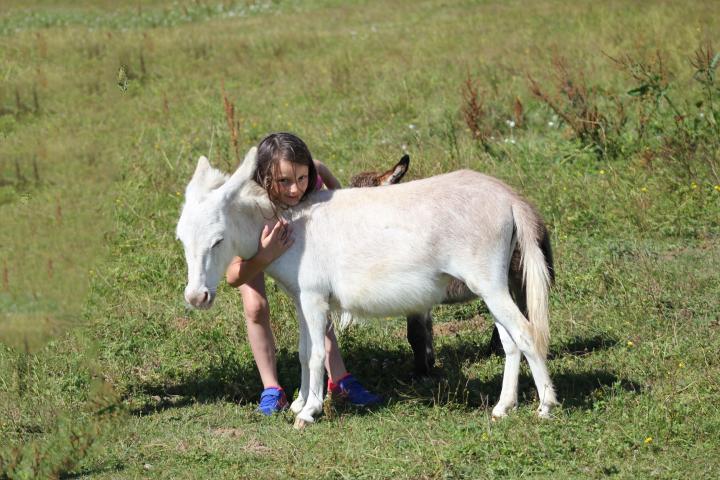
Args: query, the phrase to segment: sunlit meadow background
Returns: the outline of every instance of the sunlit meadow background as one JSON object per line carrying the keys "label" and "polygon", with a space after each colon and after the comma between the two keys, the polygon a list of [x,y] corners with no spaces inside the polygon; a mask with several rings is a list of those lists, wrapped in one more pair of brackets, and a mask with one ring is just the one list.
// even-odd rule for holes
{"label": "sunlit meadow background", "polygon": [[[107,1],[1,0],[0,19],[0,478],[64,477],[270,478],[281,477],[361,478],[601,477],[711,478],[719,475],[720,313],[720,160],[717,2],[700,1],[356,1]],[[253,413],[261,386],[247,345],[239,296],[224,284],[212,311],[187,311],[181,297],[186,268],[174,232],[185,185],[200,154],[230,172],[241,154],[270,131],[296,131],[344,183],[357,171],[388,168],[406,151],[411,155],[410,179],[468,167],[503,178],[537,205],[551,229],[558,279],[551,296],[553,338],[549,366],[563,404],[552,422],[535,419],[536,395],[524,369],[519,410],[501,422],[490,421],[489,410],[499,394],[503,360],[487,350],[492,322],[482,303],[435,309],[438,366],[432,379],[413,379],[403,319],[382,319],[343,334],[340,342],[350,369],[388,402],[372,413],[330,405],[318,423],[303,433],[293,432],[291,415],[267,419]],[[297,327],[289,300],[270,283],[273,325],[278,340],[280,375],[289,393],[298,388]]]}

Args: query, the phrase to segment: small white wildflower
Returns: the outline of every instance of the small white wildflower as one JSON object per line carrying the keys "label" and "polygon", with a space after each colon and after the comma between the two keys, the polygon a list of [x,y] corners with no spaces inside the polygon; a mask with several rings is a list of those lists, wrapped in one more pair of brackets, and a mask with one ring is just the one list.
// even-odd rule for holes
{"label": "small white wildflower", "polygon": [[411,130],[413,130],[417,127],[413,124],[409,124],[408,127]]}
{"label": "small white wildflower", "polygon": [[515,144],[516,142],[514,138],[511,138],[510,141],[511,144]]}
{"label": "small white wildflower", "polygon": [[555,125],[556,124],[552,121],[549,121],[548,124],[549,127],[554,127]]}
{"label": "small white wildflower", "polygon": [[404,145],[401,145],[401,149],[402,149],[404,153],[408,153],[408,148],[406,144],[402,144]]}
{"label": "small white wildflower", "polygon": [[700,118],[704,118],[704,112],[700,112],[699,115]]}
{"label": "small white wildflower", "polygon": [[515,127],[515,122],[512,120],[508,119],[507,121],[506,119],[506,123],[511,129]]}

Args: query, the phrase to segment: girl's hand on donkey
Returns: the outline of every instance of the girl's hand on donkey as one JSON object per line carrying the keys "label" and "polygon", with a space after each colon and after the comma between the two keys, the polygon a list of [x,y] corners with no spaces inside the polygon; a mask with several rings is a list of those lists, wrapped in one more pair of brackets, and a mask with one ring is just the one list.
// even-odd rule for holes
{"label": "girl's hand on donkey", "polygon": [[295,240],[292,234],[292,227],[285,219],[280,219],[272,228],[266,224],[262,232],[257,255],[268,264],[272,263],[276,259],[291,247]]}

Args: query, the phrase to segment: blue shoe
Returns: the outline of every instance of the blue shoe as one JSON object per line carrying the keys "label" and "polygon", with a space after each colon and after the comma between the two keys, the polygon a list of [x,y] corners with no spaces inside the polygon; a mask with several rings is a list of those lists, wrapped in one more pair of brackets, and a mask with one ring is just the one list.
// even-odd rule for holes
{"label": "blue shoe", "polygon": [[264,415],[268,416],[281,411],[287,409],[289,405],[284,390],[280,387],[269,387],[264,389],[261,395],[259,405],[257,411]]}
{"label": "blue shoe", "polygon": [[355,406],[362,407],[368,407],[377,405],[382,403],[382,398],[370,392],[362,386],[362,384],[349,373],[335,384],[328,379],[328,389],[334,401],[335,399],[346,401]]}

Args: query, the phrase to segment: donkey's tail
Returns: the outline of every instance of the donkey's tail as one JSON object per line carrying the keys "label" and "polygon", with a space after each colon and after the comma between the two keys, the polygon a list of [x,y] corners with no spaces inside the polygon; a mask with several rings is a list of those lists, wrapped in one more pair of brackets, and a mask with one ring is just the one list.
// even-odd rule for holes
{"label": "donkey's tail", "polygon": [[536,347],[542,356],[547,356],[550,338],[548,304],[549,290],[554,277],[553,261],[548,232],[540,216],[527,202],[515,202],[512,207],[517,237],[517,247],[520,253],[520,262],[522,266],[524,288],[526,295],[527,314]]}

